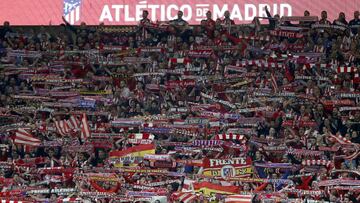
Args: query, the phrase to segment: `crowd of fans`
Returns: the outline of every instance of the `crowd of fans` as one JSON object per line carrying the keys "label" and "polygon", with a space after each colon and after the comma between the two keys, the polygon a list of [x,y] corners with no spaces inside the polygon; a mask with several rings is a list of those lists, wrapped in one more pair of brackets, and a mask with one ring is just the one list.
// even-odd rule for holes
{"label": "crowd of fans", "polygon": [[360,20],[358,11],[354,12],[354,18],[348,22],[343,12],[331,24],[324,10],[319,19],[306,11],[300,17],[281,17],[255,18],[251,24],[236,25],[227,11],[222,19],[213,20],[210,11],[200,25],[192,26],[182,19],[182,12],[178,11],[178,18],[169,22],[153,23],[147,18],[148,13],[144,10],[143,18],[136,27],[87,26],[84,22],[79,26],[72,26],[65,21],[60,27],[39,28],[13,27],[6,21],[0,31],[0,120],[0,200],[5,201],[32,202],[337,202],[360,202],[359,132],[360,126],[359,84],[360,42]]}

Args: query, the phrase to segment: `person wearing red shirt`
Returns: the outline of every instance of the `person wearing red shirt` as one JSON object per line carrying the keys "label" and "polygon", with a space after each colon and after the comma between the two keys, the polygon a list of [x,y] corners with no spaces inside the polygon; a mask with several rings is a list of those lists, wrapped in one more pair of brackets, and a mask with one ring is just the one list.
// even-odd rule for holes
{"label": "person wearing red shirt", "polygon": [[213,35],[213,33],[215,29],[215,22],[212,18],[212,14],[211,11],[208,11],[206,14],[206,19],[201,21],[201,24],[205,30],[207,34],[207,36],[211,38]]}
{"label": "person wearing red shirt", "polygon": [[230,12],[228,11],[227,10],[224,14],[224,19],[222,20],[222,24],[225,25],[234,25],[235,24],[234,20],[230,19]]}
{"label": "person wearing red shirt", "polygon": [[222,26],[225,27],[226,31],[229,33],[231,33],[231,29],[232,25],[235,25],[235,22],[231,19],[230,18],[230,12],[228,11],[227,10],[224,14],[224,18],[221,22]]}

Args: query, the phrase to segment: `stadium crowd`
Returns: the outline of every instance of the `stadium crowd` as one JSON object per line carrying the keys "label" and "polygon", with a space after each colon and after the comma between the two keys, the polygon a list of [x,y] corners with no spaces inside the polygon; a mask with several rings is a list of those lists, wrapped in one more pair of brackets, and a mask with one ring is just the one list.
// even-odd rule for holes
{"label": "stadium crowd", "polygon": [[343,12],[331,24],[324,10],[319,18],[305,10],[304,16],[282,17],[269,15],[265,18],[255,18],[251,24],[236,25],[227,11],[222,19],[213,20],[210,11],[200,25],[192,26],[182,19],[183,12],[179,11],[177,19],[167,22],[151,22],[146,11],[137,27],[88,26],[84,23],[74,27],[64,20],[62,26],[41,28],[13,27],[6,21],[0,30],[0,175],[0,202],[240,202],[360,202],[360,167],[359,163],[360,143],[359,67],[360,59],[360,20],[358,11],[354,12],[354,18],[348,22]]}

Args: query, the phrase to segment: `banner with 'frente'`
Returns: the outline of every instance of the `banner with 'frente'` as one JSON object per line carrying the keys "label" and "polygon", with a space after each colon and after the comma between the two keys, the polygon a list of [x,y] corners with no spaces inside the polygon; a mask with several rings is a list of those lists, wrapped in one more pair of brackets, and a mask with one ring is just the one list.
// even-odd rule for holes
{"label": "banner with 'frente'", "polygon": [[217,177],[221,177],[225,179],[227,178],[236,177],[248,177],[252,175],[253,173],[252,162],[250,158],[248,157],[249,158],[237,157],[239,158],[219,159],[211,159],[205,158],[203,161],[203,165],[204,169],[202,173],[204,176]]}
{"label": "banner with 'frente'", "polygon": [[302,16],[305,10],[310,11],[311,15],[315,15],[319,16],[322,10],[328,11],[328,16],[330,20],[337,18],[339,12],[344,12],[348,18],[352,18],[354,10],[360,7],[360,1],[356,0],[320,0],[316,1],[308,0],[224,0],[191,0],[187,1],[177,0],[39,0],[35,1],[31,0],[0,0],[0,22],[9,21],[14,25],[59,25],[62,21],[62,15],[69,23],[78,25],[82,22],[92,25],[97,25],[103,22],[107,25],[136,25],[141,18],[143,10],[149,10],[149,18],[153,21],[168,21],[176,18],[178,9],[184,12],[183,19],[187,21],[191,24],[199,24],[201,20],[206,18],[206,12],[211,10],[213,19],[222,18],[225,11],[229,11],[233,20],[238,24],[251,22],[255,16],[266,17],[265,7],[268,7],[272,15],[277,14],[281,16]]}

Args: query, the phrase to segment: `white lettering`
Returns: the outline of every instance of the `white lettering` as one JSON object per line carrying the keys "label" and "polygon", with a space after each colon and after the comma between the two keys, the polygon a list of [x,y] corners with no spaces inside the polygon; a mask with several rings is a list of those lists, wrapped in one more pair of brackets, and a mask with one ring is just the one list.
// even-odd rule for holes
{"label": "white lettering", "polygon": [[228,4],[224,4],[221,10],[220,9],[217,4],[214,4],[213,7],[213,19],[216,20],[218,18],[222,18],[226,10],[227,11],[228,9]]}
{"label": "white lettering", "polygon": [[231,17],[234,19],[239,19],[241,21],[243,20],[238,4],[234,4],[234,6],[231,13]]}
{"label": "white lettering", "polygon": [[142,18],[142,10],[145,10],[147,8],[146,4],[137,4],[135,7],[135,17],[136,21],[140,21]]}
{"label": "white lettering", "polygon": [[172,9],[177,11],[179,10],[177,5],[173,4],[170,4],[167,8],[167,13],[166,11],[167,16],[167,20],[172,20],[176,19],[177,15],[173,16],[172,15]]}
{"label": "white lettering", "polygon": [[244,158],[240,158],[240,164],[246,164],[246,160]]}
{"label": "white lettering", "polygon": [[153,5],[152,4],[148,5],[148,8],[151,9],[151,15],[150,13],[151,17],[150,15],[151,21],[156,21],[157,20],[156,13],[156,9],[157,9],[161,6],[157,5]]}
{"label": "white lettering", "polygon": [[[192,17],[192,9],[190,5],[186,4],[184,6],[183,4],[180,8],[181,12],[182,10],[184,14],[183,16],[183,19],[186,21],[190,20]],[[186,10],[188,11],[185,11]]]}
{"label": "white lettering", "polygon": [[165,7],[166,6],[162,4],[160,8],[161,8],[161,13],[160,11],[161,15],[161,21],[165,21],[166,19],[165,13],[166,14]]}
{"label": "white lettering", "polygon": [[273,15],[278,14],[278,5],[277,4],[273,4],[273,10],[272,11]]}
{"label": "white lettering", "polygon": [[113,19],[108,5],[104,5],[104,7],[101,14],[99,21],[102,22],[106,19],[111,22],[113,21]]}
{"label": "white lettering", "polygon": [[[245,20],[248,21],[252,21],[253,19],[256,15],[256,7],[252,4],[245,4]],[[249,15],[250,11],[250,9],[252,10],[252,14],[251,16]]]}
{"label": "white lettering", "polygon": [[246,159],[242,158],[234,158],[232,159],[210,159],[210,167],[218,166],[229,165],[245,165],[246,163]]}
{"label": "white lettering", "polygon": [[201,8],[196,8],[196,16],[199,17],[203,17],[203,9]]}
{"label": "white lettering", "polygon": [[[140,1],[139,4],[133,5],[122,5],[118,4],[110,5],[104,5],[98,21],[102,22],[106,21],[111,22],[115,21],[118,22],[135,22],[141,20],[143,10],[148,9],[149,11],[149,20],[154,21],[158,20],[163,21],[172,20],[177,18],[177,11],[180,10],[184,12],[183,19],[187,21],[199,21],[205,17],[206,13],[209,9],[207,6],[212,6],[213,19],[215,20],[224,16],[225,11],[229,10],[231,18],[238,22],[241,21],[252,21],[254,17],[258,16],[261,17],[267,17],[265,9],[267,6],[272,15],[278,14],[281,16],[292,16],[292,8],[290,4],[267,4],[263,3],[259,4],[234,4],[231,9],[228,4],[205,4],[193,5],[185,4],[181,5],[171,4],[167,5],[163,4],[146,4],[146,1]],[[194,12],[192,6],[194,6]]]}
{"label": "white lettering", "polygon": [[115,21],[119,22],[120,20],[120,9],[123,9],[124,8],[123,5],[112,5],[112,8],[115,9]]}
{"label": "white lettering", "polygon": [[269,12],[270,10],[271,12],[270,7],[268,4],[259,4],[259,8],[258,15],[260,17],[267,17],[267,15],[265,9],[267,6],[269,8]]}
{"label": "white lettering", "polygon": [[125,15],[125,22],[134,21],[135,21],[135,18],[134,17],[130,17],[130,12],[129,5],[125,5],[124,9]]}
{"label": "white lettering", "polygon": [[292,16],[292,7],[288,4],[280,4],[280,17],[285,15],[285,9],[287,9],[287,15],[285,16]]}
{"label": "white lettering", "polygon": [[215,159],[210,159],[210,167],[214,166],[216,161]]}

